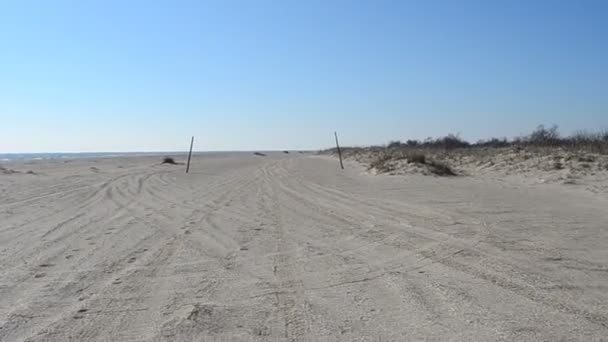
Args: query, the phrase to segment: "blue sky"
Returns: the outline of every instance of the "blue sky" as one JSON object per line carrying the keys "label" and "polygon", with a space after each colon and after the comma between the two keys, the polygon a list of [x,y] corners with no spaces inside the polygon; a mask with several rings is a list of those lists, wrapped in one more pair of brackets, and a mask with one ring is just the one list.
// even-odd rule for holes
{"label": "blue sky", "polygon": [[181,150],[187,147],[190,135],[196,136],[196,150],[305,149],[327,147],[333,143],[333,130],[338,130],[344,145],[361,145],[457,133],[470,140],[494,136],[514,136],[531,131],[538,124],[558,124],[563,134],[582,129],[608,128],[608,1],[235,1],[47,1],[7,0],[0,2],[0,152]]}

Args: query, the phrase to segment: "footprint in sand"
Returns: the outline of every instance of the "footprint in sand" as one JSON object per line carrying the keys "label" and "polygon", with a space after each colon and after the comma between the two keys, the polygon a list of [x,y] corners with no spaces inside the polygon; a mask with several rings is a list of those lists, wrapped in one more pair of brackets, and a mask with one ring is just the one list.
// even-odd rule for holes
{"label": "footprint in sand", "polygon": [[134,263],[132,262],[136,261],[136,257],[131,257],[128,261],[128,263]]}
{"label": "footprint in sand", "polygon": [[34,277],[35,278],[41,278],[46,276],[46,274],[44,273],[37,273],[39,274],[35,274]]}
{"label": "footprint in sand", "polygon": [[44,264],[40,264],[39,267],[45,268],[54,266],[54,264],[46,263],[42,263]]}

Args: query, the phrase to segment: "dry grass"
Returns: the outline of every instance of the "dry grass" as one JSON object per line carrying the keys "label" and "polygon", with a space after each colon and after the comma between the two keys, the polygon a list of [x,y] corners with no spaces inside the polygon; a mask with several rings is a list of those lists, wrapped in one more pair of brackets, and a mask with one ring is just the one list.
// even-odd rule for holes
{"label": "dry grass", "polygon": [[421,170],[419,169],[426,170],[426,173],[441,176],[454,176],[458,174],[445,163],[435,160],[431,160],[426,157],[426,155],[418,152],[412,152],[401,149],[390,149],[386,151],[376,153],[369,164],[369,169],[373,169],[378,173],[391,173],[403,169],[408,169],[407,165],[403,165],[402,161],[406,161],[410,165],[412,169]]}
{"label": "dry grass", "polygon": [[456,176],[457,174],[447,165],[443,163],[435,161],[431,161],[433,162],[428,163],[430,172],[436,175],[441,176]]}

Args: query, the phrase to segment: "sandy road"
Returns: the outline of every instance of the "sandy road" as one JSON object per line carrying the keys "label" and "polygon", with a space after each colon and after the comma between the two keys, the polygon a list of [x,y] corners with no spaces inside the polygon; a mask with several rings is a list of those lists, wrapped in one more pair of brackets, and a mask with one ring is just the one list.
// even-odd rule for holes
{"label": "sandy road", "polygon": [[608,341],[608,200],[593,194],[549,186],[530,187],[493,179],[369,176],[354,164],[341,172],[332,159],[310,156],[230,154],[195,158],[193,172],[185,176],[181,167],[157,165],[155,158],[127,158],[32,165],[40,175],[3,175],[0,181],[0,341],[113,340],[117,341],[266,340],[306,341],[333,340],[548,340]]}

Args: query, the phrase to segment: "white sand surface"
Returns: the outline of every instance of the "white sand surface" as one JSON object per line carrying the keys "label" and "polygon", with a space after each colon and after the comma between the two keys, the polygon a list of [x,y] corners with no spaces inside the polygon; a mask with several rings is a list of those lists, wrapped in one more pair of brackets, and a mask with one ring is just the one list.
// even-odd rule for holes
{"label": "white sand surface", "polygon": [[183,166],[160,165],[158,157],[10,163],[3,166],[20,172],[0,174],[0,341],[337,341],[388,340],[475,341],[608,341],[608,201],[605,194],[561,184],[531,184],[512,177],[450,177],[369,175],[363,166],[349,161],[342,172],[334,158],[295,154],[272,153],[265,157],[239,153],[195,156],[190,174],[185,174]]}

